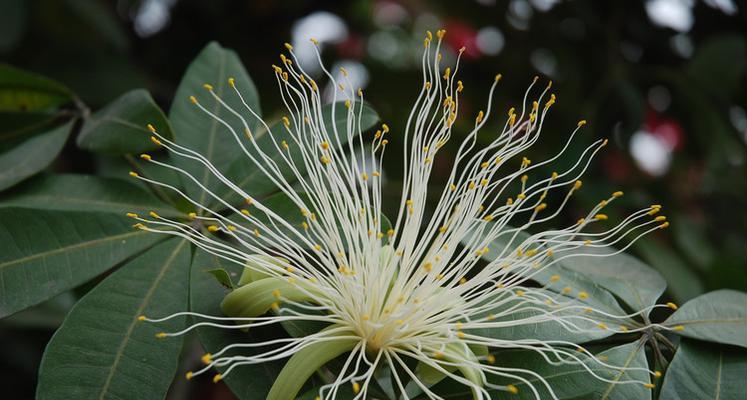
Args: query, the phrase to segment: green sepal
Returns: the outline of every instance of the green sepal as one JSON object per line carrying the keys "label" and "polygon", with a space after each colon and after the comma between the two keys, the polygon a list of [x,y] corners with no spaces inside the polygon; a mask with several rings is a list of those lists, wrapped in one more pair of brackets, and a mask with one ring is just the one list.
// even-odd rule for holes
{"label": "green sepal", "polygon": [[[282,400],[295,399],[303,386],[310,377],[318,370],[328,362],[347,352],[352,351],[360,342],[360,338],[352,338],[317,342],[309,345],[296,353],[290,358],[281,371],[267,396],[266,400]],[[339,328],[341,327],[337,325],[332,325],[323,331]],[[355,333],[351,331],[349,334],[355,337]],[[341,333],[342,336],[347,333]]]}
{"label": "green sepal", "polygon": [[279,258],[263,255],[254,255],[246,261],[242,274],[237,285],[238,287],[267,278],[272,277],[272,275],[264,271],[266,267],[260,265],[255,260],[259,258],[263,259],[270,263],[279,267],[284,268],[289,265],[287,260],[283,258]]}
{"label": "green sepal", "polygon": [[[458,370],[462,373],[463,377],[480,386],[484,386],[484,379],[479,369],[468,365],[463,361],[468,361],[472,363],[478,363],[479,361],[476,354],[485,355],[489,354],[486,346],[477,345],[473,346],[465,346],[464,343],[457,342],[453,342],[446,345],[439,360],[433,360],[437,363],[440,361],[457,364],[457,365],[440,364],[441,368],[451,373]],[[419,362],[416,371],[418,378],[427,386],[432,386],[443,380],[447,376],[444,372],[426,363]],[[480,394],[474,389],[472,389],[474,399],[481,399]],[[418,390],[414,387],[407,387],[409,389]]]}
{"label": "green sepal", "polygon": [[252,282],[239,287],[227,294],[221,303],[221,310],[227,316],[240,318],[255,317],[265,314],[272,308],[274,304],[280,305],[281,301],[276,295],[278,294],[284,299],[296,302],[313,301],[309,294],[319,291],[308,282],[298,282],[291,284],[287,280],[276,277],[269,277]]}

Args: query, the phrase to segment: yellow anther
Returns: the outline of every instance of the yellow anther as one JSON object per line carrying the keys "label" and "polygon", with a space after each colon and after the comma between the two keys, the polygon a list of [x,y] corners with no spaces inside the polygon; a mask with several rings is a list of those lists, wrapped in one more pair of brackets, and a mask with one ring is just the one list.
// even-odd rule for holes
{"label": "yellow anther", "polygon": [[526,292],[522,290],[518,290],[515,292],[516,296],[521,297],[523,297],[525,293]]}
{"label": "yellow anther", "polygon": [[386,139],[385,139],[381,141],[381,145],[384,146],[386,146],[387,145],[389,141]]}
{"label": "yellow anther", "polygon": [[489,321],[491,321],[495,319],[495,315],[493,314],[489,314],[486,316],[486,320]]}
{"label": "yellow anther", "polygon": [[344,104],[347,109],[350,109],[351,107],[351,101],[349,100],[345,100]]}
{"label": "yellow anther", "polygon": [[597,324],[597,327],[600,329],[604,330],[608,329],[607,325],[603,323],[601,323],[601,322]]}
{"label": "yellow anther", "polygon": [[547,204],[545,203],[541,203],[541,204],[535,207],[535,212],[539,212],[547,208]]}
{"label": "yellow anther", "polygon": [[502,74],[498,73],[500,74],[496,74],[494,78],[494,82],[499,82],[502,78]]}
{"label": "yellow anther", "polygon": [[489,167],[490,163],[488,162],[485,162],[481,163],[481,168],[483,169],[487,169]]}
{"label": "yellow anther", "polygon": [[654,220],[658,222],[662,222],[666,220],[668,218],[665,216],[657,216]]}
{"label": "yellow anther", "polygon": [[213,86],[209,84],[205,83],[204,85],[203,83],[203,88],[209,91],[212,91],[213,90]]}
{"label": "yellow anther", "polygon": [[572,288],[567,286],[563,288],[562,291],[563,294],[570,294],[572,292]]}
{"label": "yellow anther", "polygon": [[666,303],[667,307],[668,307],[673,310],[677,310],[678,308],[678,307],[675,303],[671,302],[667,302],[669,303]]}
{"label": "yellow anther", "polygon": [[315,44],[313,45],[318,45],[319,43],[319,42],[315,37],[314,39],[313,37],[309,39],[311,43]]}
{"label": "yellow anther", "polygon": [[321,245],[317,244],[315,244],[314,247],[315,250],[320,251],[321,251],[322,248]]}
{"label": "yellow anther", "polygon": [[137,177],[139,176],[136,172],[132,171],[131,172],[130,170],[129,175],[133,177]]}
{"label": "yellow anther", "polygon": [[271,305],[271,309],[274,311],[278,312],[280,308],[280,304],[277,302],[273,302]]}
{"label": "yellow anther", "polygon": [[320,159],[321,162],[326,165],[330,163],[331,162],[330,158],[326,156],[322,156]]}
{"label": "yellow anther", "polygon": [[510,384],[506,386],[506,390],[512,394],[518,394],[519,390],[518,389],[515,385]]}
{"label": "yellow anther", "polygon": [[449,67],[447,67],[444,72],[443,77],[444,80],[448,80],[450,76],[451,72],[451,68]]}
{"label": "yellow anther", "polygon": [[155,334],[155,337],[161,339],[166,338],[168,335],[164,332],[159,332]]}
{"label": "yellow anther", "polygon": [[582,300],[584,300],[588,299],[589,296],[587,292],[586,292],[583,291],[578,293],[578,298]]}
{"label": "yellow anther", "polygon": [[519,200],[522,200],[526,198],[526,194],[522,193],[521,193],[517,195],[517,199]]}
{"label": "yellow anther", "polygon": [[352,389],[354,393],[354,394],[358,394],[360,391],[360,384],[357,382],[353,382],[352,385]]}
{"label": "yellow anther", "polygon": [[463,277],[461,279],[460,277],[459,284],[462,285],[463,285],[467,283],[467,279]]}
{"label": "yellow anther", "polygon": [[580,120],[577,125],[579,127],[580,127],[584,126],[587,122],[586,120]]}
{"label": "yellow anther", "polygon": [[677,325],[672,328],[675,331],[682,331],[686,328],[682,325]]}
{"label": "yellow anther", "polygon": [[189,99],[192,104],[198,104],[198,101],[195,96],[189,96]]}
{"label": "yellow anther", "polygon": [[654,377],[659,378],[663,375],[662,374],[660,371],[654,371]]}
{"label": "yellow anther", "polygon": [[452,192],[456,190],[457,186],[456,188],[456,185],[452,184],[450,184],[449,188]]}
{"label": "yellow anther", "polygon": [[130,212],[126,213],[126,216],[132,218],[137,218],[138,216],[138,214]]}
{"label": "yellow anther", "polygon": [[213,383],[216,383],[222,380],[222,374],[219,373],[219,374],[214,375],[213,379]]}
{"label": "yellow anther", "polygon": [[285,48],[290,51],[294,50],[292,45],[288,43],[284,43]]}
{"label": "yellow anther", "polygon": [[472,190],[473,189],[477,186],[476,185],[472,180],[468,185],[468,189]]}
{"label": "yellow anther", "polygon": [[436,275],[435,279],[438,280],[442,280],[444,277],[444,275],[439,273],[439,274]]}
{"label": "yellow anther", "polygon": [[150,211],[149,214],[152,218],[156,218],[157,219],[161,217],[154,211]]}
{"label": "yellow anther", "polygon": [[560,280],[562,278],[558,275],[552,275],[550,278],[550,282],[556,282]]}
{"label": "yellow anther", "polygon": [[495,356],[491,354],[489,354],[486,356],[486,360],[488,364],[494,364],[496,360]]}
{"label": "yellow anther", "polygon": [[154,136],[151,136],[150,139],[152,142],[158,146],[162,146],[162,145],[161,141]]}
{"label": "yellow anther", "polygon": [[212,361],[212,356],[210,353],[206,353],[201,357],[201,361],[206,365],[210,364]]}
{"label": "yellow anther", "polygon": [[281,294],[280,290],[278,289],[276,289],[272,291],[272,295],[276,298],[280,298]]}
{"label": "yellow anther", "polygon": [[655,384],[649,383],[644,383],[643,385],[644,387],[649,389],[653,389],[655,388]]}
{"label": "yellow anther", "polygon": [[668,221],[663,223],[658,226],[659,229],[663,229],[667,228],[670,224]]}
{"label": "yellow anther", "polygon": [[480,110],[476,118],[476,124],[480,124],[478,123],[482,122],[484,116],[484,112],[481,110]]}
{"label": "yellow anther", "polygon": [[156,131],[155,127],[151,124],[147,124],[147,126],[148,130],[152,133],[155,133]]}
{"label": "yellow anther", "polygon": [[250,216],[251,215],[249,211],[245,209],[241,209],[240,212],[242,214],[246,216]]}
{"label": "yellow anther", "polygon": [[577,190],[581,188],[583,184],[581,180],[578,180],[574,182],[573,190]]}
{"label": "yellow anther", "polygon": [[480,183],[482,187],[483,186],[487,186],[489,182],[489,180],[487,179],[482,179]]}
{"label": "yellow anther", "polygon": [[523,157],[521,165],[522,167],[526,167],[530,165],[531,164],[531,160],[525,157]]}
{"label": "yellow anther", "polygon": [[621,191],[617,191],[612,194],[613,197],[618,198],[622,196],[623,196],[624,193]]}
{"label": "yellow anther", "polygon": [[221,229],[217,226],[215,225],[211,225],[206,229],[211,232],[216,232],[220,230]]}
{"label": "yellow anther", "polygon": [[483,220],[489,222],[493,220],[494,219],[493,215],[486,215],[487,216],[483,217]]}
{"label": "yellow anther", "polygon": [[260,237],[260,235],[261,235],[259,230],[258,229],[254,229],[253,234],[254,232],[255,237]]}
{"label": "yellow anther", "polygon": [[140,321],[144,321],[148,318],[144,315],[141,315],[137,317],[137,320]]}
{"label": "yellow anther", "polygon": [[627,332],[630,330],[624,325],[620,325],[619,330],[622,332]]}
{"label": "yellow anther", "polygon": [[506,202],[506,205],[510,205],[509,206],[513,204],[513,199],[509,197]]}
{"label": "yellow anther", "polygon": [[185,375],[185,378],[188,380],[192,379],[192,378],[194,374],[192,371],[188,371]]}
{"label": "yellow anther", "polygon": [[587,239],[588,240],[584,240],[583,244],[586,246],[590,245],[592,243],[591,240]]}
{"label": "yellow anther", "polygon": [[286,140],[282,140],[281,145],[285,150],[288,150],[289,148],[289,146]]}
{"label": "yellow anther", "polygon": [[142,154],[141,153],[140,158],[145,160],[147,161],[150,161],[151,160],[151,156],[147,154]]}
{"label": "yellow anther", "polygon": [[599,204],[600,209],[601,208],[604,207],[608,204],[607,200],[601,200]]}
{"label": "yellow anther", "polygon": [[463,339],[465,336],[464,332],[460,331],[459,330],[456,334],[458,338]]}
{"label": "yellow anther", "polygon": [[609,217],[605,214],[596,214],[594,217],[595,220],[607,220],[608,218]]}
{"label": "yellow anther", "polygon": [[458,81],[457,82],[457,92],[460,93],[462,92],[464,87],[462,81],[460,80]]}

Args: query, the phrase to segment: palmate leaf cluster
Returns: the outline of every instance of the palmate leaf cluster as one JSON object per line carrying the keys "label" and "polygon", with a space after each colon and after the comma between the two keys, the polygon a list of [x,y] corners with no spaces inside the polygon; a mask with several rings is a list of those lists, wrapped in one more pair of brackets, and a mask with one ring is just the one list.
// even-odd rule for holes
{"label": "palmate leaf cluster", "polygon": [[[252,109],[260,110],[259,94],[235,53],[214,43],[207,46],[187,69],[168,114],[161,110],[146,90],[138,89],[124,94],[101,109],[91,113],[70,89],[49,79],[0,64],[0,317],[13,321],[31,316],[73,289],[86,285],[90,290],[78,300],[46,348],[39,372],[37,399],[164,399],[178,374],[184,339],[155,340],[157,330],[175,331],[186,326],[186,318],[172,320],[160,327],[138,323],[138,315],[160,316],[187,310],[219,316],[219,303],[241,275],[241,268],[196,250],[185,241],[135,230],[125,212],[146,213],[152,210],[163,216],[185,219],[194,209],[175,193],[126,178],[129,170],[170,184],[197,198],[206,197],[202,189],[176,175],[139,163],[138,154],[151,150],[154,157],[170,157],[148,140],[147,123],[155,125],[163,135],[200,152],[255,197],[273,202],[282,210],[284,200],[276,196],[274,186],[241,155],[220,125],[194,110],[186,99],[208,81],[219,95],[227,88],[227,77],[234,77]],[[740,385],[747,376],[747,294],[725,289],[695,298],[671,314],[646,315],[642,320],[628,320],[630,326],[659,322],[669,327],[682,326],[673,333],[652,329],[640,334],[618,335],[601,339],[595,336],[571,335],[550,322],[527,329],[497,329],[488,334],[504,339],[539,338],[581,342],[619,366],[644,366],[664,372],[653,391],[638,385],[616,385],[592,379],[579,366],[549,366],[535,354],[515,350],[495,353],[499,363],[535,370],[553,385],[556,395],[563,399],[743,399]],[[574,259],[534,278],[540,285],[556,273],[576,291],[586,291],[600,309],[625,312],[650,306],[666,296],[666,282],[659,274],[634,257],[619,255],[608,258]],[[280,362],[237,369],[225,381],[239,399],[262,399],[282,367]],[[199,329],[196,335],[207,352],[215,351],[230,343],[250,341],[254,338],[306,334],[314,326],[284,326],[285,330],[256,329],[251,332]],[[107,160],[99,175],[54,174],[46,171],[67,144]],[[391,371],[379,371],[372,392],[380,399],[401,398],[392,384]],[[446,379],[435,384],[435,390],[453,399],[471,399],[470,391]],[[375,110],[365,107],[362,125],[367,130],[379,120]],[[314,386],[323,384],[328,375],[321,373],[307,384],[309,400],[315,396]],[[213,177],[193,170],[207,188],[217,187]],[[624,377],[600,369],[599,373],[616,382]],[[532,398],[529,391],[519,391],[515,398]],[[257,142],[270,140],[255,128]],[[297,210],[286,206],[290,218]],[[632,378],[647,381],[646,374]]]}

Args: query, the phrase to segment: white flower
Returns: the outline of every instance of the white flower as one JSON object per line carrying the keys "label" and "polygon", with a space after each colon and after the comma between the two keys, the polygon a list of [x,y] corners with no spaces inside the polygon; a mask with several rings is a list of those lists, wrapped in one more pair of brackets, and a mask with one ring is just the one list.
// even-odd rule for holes
{"label": "white flower", "polygon": [[[572,333],[598,332],[601,337],[648,328],[620,326],[619,322],[648,312],[652,307],[627,315],[614,315],[593,305],[588,293],[563,290],[561,276],[551,276],[544,287],[529,280],[558,262],[624,241],[623,250],[641,236],[668,225],[657,204],[634,213],[615,226],[605,230],[591,228],[608,219],[601,210],[623,194],[616,191],[573,225],[528,235],[522,233],[559,215],[573,193],[582,187],[579,178],[607,140],[593,142],[571,168],[542,177],[537,171],[560,157],[585,121],[579,122],[567,144],[551,159],[535,163],[522,156],[539,138],[545,116],[555,101],[549,85],[536,91],[536,77],[518,110],[511,108],[506,118],[494,117],[492,96],[501,76],[494,77],[485,111],[478,112],[473,126],[459,146],[444,188],[434,197],[427,190],[438,151],[451,138],[463,86],[455,77],[459,65],[441,68],[442,30],[434,41],[430,31],[424,42],[422,87],[404,127],[395,131],[385,124],[370,137],[359,130],[364,93],[349,86],[344,69],[340,83],[322,66],[346,112],[345,125],[324,125],[318,84],[297,65],[292,47],[286,44],[290,56],[273,69],[288,111],[281,133],[262,122],[271,139],[271,147],[258,147],[245,117],[259,118],[252,108],[233,110],[206,84],[207,93],[244,123],[234,127],[191,98],[197,108],[223,125],[247,157],[298,209],[305,221],[295,225],[228,179],[203,156],[162,136],[152,126],[153,140],[175,155],[194,160],[246,201],[242,209],[202,187],[209,196],[231,212],[217,212],[181,193],[200,210],[185,223],[151,213],[152,219],[133,215],[141,229],[184,237],[203,250],[246,267],[244,283],[223,300],[224,317],[183,312],[162,319],[140,318],[154,323],[186,313],[203,320],[180,332],[158,334],[162,337],[181,335],[201,325],[229,329],[276,325],[284,321],[319,321],[330,326],[314,334],[259,343],[237,343],[203,358],[207,365],[187,377],[199,375],[217,366],[226,368],[216,381],[240,366],[291,357],[270,393],[270,399],[294,399],[303,382],[328,360],[347,353],[336,379],[319,389],[319,399],[334,399],[343,386],[350,385],[359,398],[366,398],[375,369],[387,365],[394,374],[394,384],[401,393],[422,393],[429,398],[440,398],[430,386],[446,376],[470,388],[475,398],[487,399],[497,392],[517,393],[521,385],[539,397],[538,387],[555,398],[552,385],[534,371],[505,367],[493,353],[506,349],[532,350],[553,365],[576,364],[587,369],[590,378],[622,384],[654,385],[626,377],[614,382],[598,372],[598,366],[617,371],[641,370],[658,377],[657,371],[612,365],[571,341],[533,339],[507,340],[488,334],[492,330],[551,322]],[[403,142],[404,179],[399,210],[390,229],[383,228],[381,172],[385,147],[390,140]],[[262,348],[256,355],[223,356],[232,348]],[[483,129],[490,118],[500,119],[503,127],[499,132]],[[148,161],[191,177],[186,171],[143,155]],[[241,99],[241,88],[230,78],[233,95]],[[143,181],[179,189],[132,173]],[[560,201],[545,203],[550,192]]]}

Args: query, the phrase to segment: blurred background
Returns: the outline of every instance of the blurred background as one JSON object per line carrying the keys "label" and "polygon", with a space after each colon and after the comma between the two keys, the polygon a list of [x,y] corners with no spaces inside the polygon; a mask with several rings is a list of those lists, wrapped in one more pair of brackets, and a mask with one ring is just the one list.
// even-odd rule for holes
{"label": "blurred background", "polygon": [[[625,190],[626,196],[608,211],[612,219],[653,203],[661,204],[672,223],[671,230],[657,232],[631,250],[663,274],[671,285],[666,296],[681,303],[706,291],[728,287],[747,291],[747,61],[747,2],[740,0],[557,1],[547,0],[396,1],[392,0],[312,1],[78,0],[0,0],[0,62],[46,75],[70,87],[88,108],[95,111],[126,91],[140,87],[148,89],[162,108],[167,111],[183,71],[204,45],[213,39],[237,52],[258,87],[265,115],[271,120],[283,114],[270,64],[276,63],[284,41],[294,45],[301,64],[312,74],[319,72],[307,38],[319,39],[324,61],[335,71],[342,65],[394,132],[384,167],[391,218],[397,203],[401,177],[396,137],[422,84],[419,68],[424,30],[447,29],[445,60],[452,63],[458,48],[467,46],[459,72],[465,87],[456,134],[467,132],[477,112],[485,107],[488,88],[496,72],[505,76],[495,96],[499,118],[519,103],[533,76],[540,75],[542,87],[550,79],[559,98],[543,128],[544,138],[528,156],[539,161],[557,152],[581,118],[590,121],[564,161],[567,165],[591,142],[605,136],[611,144],[596,158],[566,216],[570,222],[614,190]],[[38,365],[45,345],[71,305],[86,287],[0,322],[0,382],[20,399],[33,397]],[[72,139],[54,165],[56,172],[106,173],[106,162],[76,148]],[[232,399],[232,395],[220,385],[195,390],[180,383],[173,388],[173,398]],[[435,165],[437,175],[450,169],[449,145]]]}

